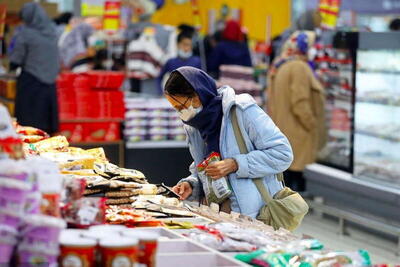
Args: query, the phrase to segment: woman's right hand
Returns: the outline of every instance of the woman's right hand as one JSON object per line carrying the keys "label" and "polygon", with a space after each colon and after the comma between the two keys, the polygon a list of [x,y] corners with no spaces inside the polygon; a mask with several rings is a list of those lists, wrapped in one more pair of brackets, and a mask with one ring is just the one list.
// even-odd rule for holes
{"label": "woman's right hand", "polygon": [[191,186],[190,183],[186,182],[183,182],[178,184],[172,188],[173,191],[180,196],[180,200],[184,200],[188,198],[192,193],[192,191],[193,191]]}

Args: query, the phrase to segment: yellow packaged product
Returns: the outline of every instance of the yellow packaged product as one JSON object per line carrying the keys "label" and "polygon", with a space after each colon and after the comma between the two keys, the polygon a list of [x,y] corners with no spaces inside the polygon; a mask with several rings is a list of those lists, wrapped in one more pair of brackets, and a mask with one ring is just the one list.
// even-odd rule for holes
{"label": "yellow packaged product", "polygon": [[94,157],[98,160],[102,160],[102,161],[106,162],[108,161],[106,157],[105,152],[103,148],[92,148],[94,149],[89,149],[85,151],[88,154]]}
{"label": "yellow packaged product", "polygon": [[55,150],[60,150],[68,147],[69,145],[68,141],[67,141],[66,137],[62,136],[56,136],[38,142],[34,144],[35,149],[40,153],[41,152],[45,152]]}
{"label": "yellow packaged product", "polygon": [[62,170],[77,170],[88,169],[93,170],[94,168],[95,158],[85,158],[81,159],[78,159],[70,162],[60,163],[59,164],[59,168]]}

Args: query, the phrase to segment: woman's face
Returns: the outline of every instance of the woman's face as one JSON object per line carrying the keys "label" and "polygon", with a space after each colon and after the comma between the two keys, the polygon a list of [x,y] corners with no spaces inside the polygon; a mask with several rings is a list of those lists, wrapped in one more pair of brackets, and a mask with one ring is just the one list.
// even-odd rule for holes
{"label": "woman's face", "polygon": [[178,111],[189,108],[189,106],[193,105],[193,108],[197,108],[201,106],[202,105],[200,100],[198,96],[197,95],[193,97],[181,96],[174,96],[166,94],[167,95],[165,95],[168,101],[170,102],[174,109],[175,109]]}

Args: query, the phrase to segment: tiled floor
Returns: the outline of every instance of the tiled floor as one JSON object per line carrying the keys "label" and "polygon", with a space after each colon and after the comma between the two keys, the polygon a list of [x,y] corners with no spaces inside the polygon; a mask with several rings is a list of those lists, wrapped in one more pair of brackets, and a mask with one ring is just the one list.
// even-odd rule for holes
{"label": "tiled floor", "polygon": [[303,234],[311,236],[321,241],[327,248],[331,248],[336,250],[351,251],[355,251],[359,249],[365,249],[370,253],[371,257],[372,263],[377,264],[385,263],[388,264],[400,264],[400,258],[395,255],[394,250],[398,244],[395,243],[371,234],[358,230],[352,228],[347,230],[351,236],[340,236],[338,233],[338,223],[328,219],[324,219],[314,215],[308,215],[304,220],[300,228],[295,231],[299,235]]}

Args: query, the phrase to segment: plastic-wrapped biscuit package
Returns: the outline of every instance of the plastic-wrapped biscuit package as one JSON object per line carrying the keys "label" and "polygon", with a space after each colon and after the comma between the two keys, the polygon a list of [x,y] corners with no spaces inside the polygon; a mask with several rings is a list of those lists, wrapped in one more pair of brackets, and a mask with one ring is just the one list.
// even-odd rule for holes
{"label": "plastic-wrapped biscuit package", "polygon": [[232,192],[229,186],[227,176],[216,180],[206,175],[205,170],[208,165],[214,162],[220,161],[221,158],[219,153],[212,153],[209,157],[197,166],[198,170],[198,174],[203,183],[203,187],[208,204],[215,203],[219,204],[226,200],[232,193]]}

